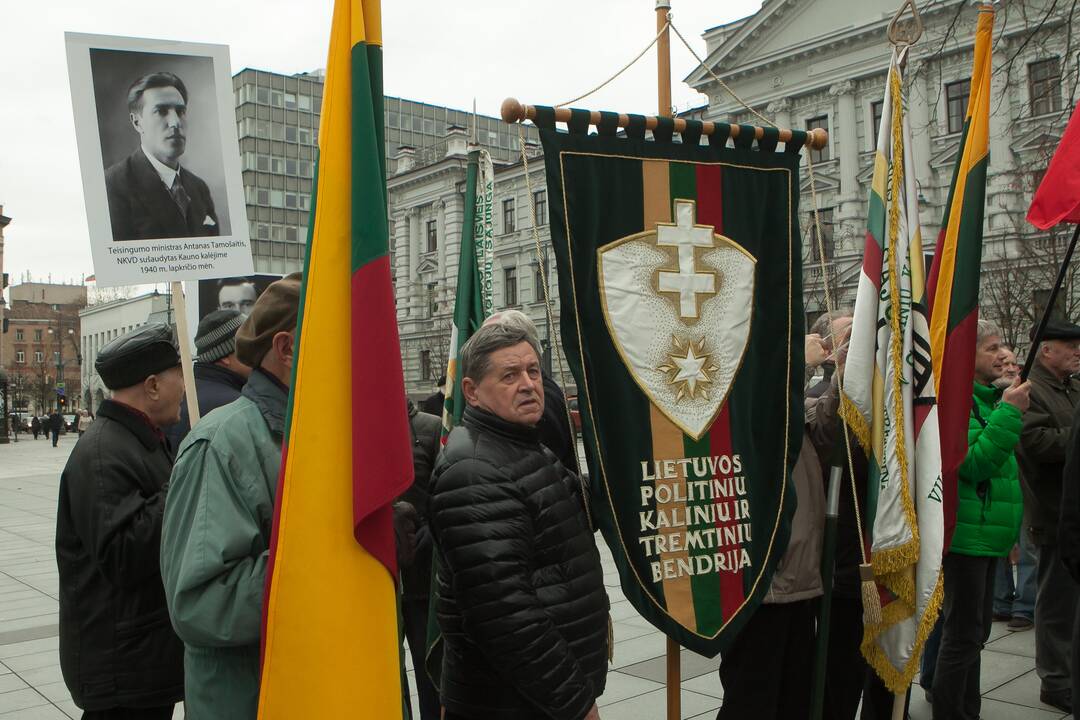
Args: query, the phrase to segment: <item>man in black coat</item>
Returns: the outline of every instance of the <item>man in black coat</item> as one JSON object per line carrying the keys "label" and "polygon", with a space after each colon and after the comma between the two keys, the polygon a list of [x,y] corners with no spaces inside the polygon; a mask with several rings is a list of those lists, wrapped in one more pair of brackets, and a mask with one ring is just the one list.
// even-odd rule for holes
{"label": "man in black coat", "polygon": [[159,566],[159,548],[167,484],[174,459],[160,427],[176,422],[184,388],[176,337],[169,325],[150,323],[107,344],[100,352],[94,366],[114,397],[101,403],[96,420],[76,445],[61,476],[56,529],[56,548],[59,577],[59,652],[63,676],[75,703],[84,710],[83,720],[114,720],[137,717],[143,720],[171,719],[174,705],[183,698],[183,647],[170,625]]}
{"label": "man in black coat", "polygon": [[183,237],[217,236],[219,232],[218,220],[207,183],[187,169],[181,167],[179,161],[186,148],[186,120],[188,93],[183,81],[171,72],[154,72],[139,78],[128,90],[129,120],[140,137],[140,148],[106,170],[105,182],[114,241]]}
{"label": "man in black coat", "polygon": [[607,660],[607,615],[609,607],[599,555],[585,515],[578,479],[540,441],[537,428],[545,406],[538,347],[530,334],[509,324],[496,323],[481,327],[461,350],[462,391],[467,403],[461,424],[452,431],[434,470],[430,511],[438,558],[438,620],[445,644],[440,688],[447,719],[524,720],[597,720],[596,700],[604,691]]}
{"label": "man in black coat", "polygon": [[49,415],[49,430],[51,434],[53,448],[58,446],[58,438],[64,426],[64,420],[58,409]]}
{"label": "man in black coat", "polygon": [[399,499],[410,504],[416,511],[416,527],[412,563],[401,568],[402,588],[402,605],[401,610],[405,633],[412,657],[419,705],[419,720],[440,720],[440,707],[438,694],[425,668],[432,560],[432,540],[429,519],[430,481],[436,459],[441,448],[440,441],[442,427],[440,418],[419,410],[410,399],[407,403],[412,441],[412,450],[414,469],[414,482]]}
{"label": "man in black coat", "polygon": [[[1057,540],[1061,553],[1061,559],[1074,584],[1080,585],[1080,405],[1078,405],[1072,417],[1070,437],[1062,479],[1062,491]],[[1080,686],[1080,603],[1078,605],[1074,616],[1071,639],[1071,682],[1074,693]]]}
{"label": "man in black coat", "polygon": [[[196,356],[193,367],[200,417],[204,417],[213,410],[237,399],[252,370],[236,357],[235,334],[247,316],[235,310],[219,310],[210,313],[200,321],[195,338]],[[181,406],[180,421],[165,430],[173,451],[178,452],[181,443],[190,430],[190,421],[186,401]]]}

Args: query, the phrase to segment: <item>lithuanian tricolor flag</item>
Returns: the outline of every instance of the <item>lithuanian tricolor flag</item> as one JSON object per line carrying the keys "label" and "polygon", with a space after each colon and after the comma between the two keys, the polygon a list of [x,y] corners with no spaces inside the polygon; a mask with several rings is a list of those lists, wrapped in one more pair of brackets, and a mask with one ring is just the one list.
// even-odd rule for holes
{"label": "lithuanian tricolor flag", "polygon": [[884,98],[869,203],[865,249],[844,376],[841,414],[869,458],[864,523],[870,547],[870,558],[882,603],[882,622],[865,624],[862,651],[868,663],[894,693],[905,692],[918,668],[925,640],[936,622],[942,598],[941,568],[943,537],[939,435],[928,337],[925,279],[915,179],[912,173],[910,131],[903,99],[903,69],[907,48],[893,51]]}
{"label": "lithuanian tricolor flag", "polygon": [[991,51],[994,14],[992,6],[984,5],[979,9],[969,101],[952,183],[929,277],[930,335],[939,414],[946,531],[945,548],[949,546],[955,522],[958,470],[967,452],[967,432],[972,399],[985,192],[988,157],[988,130],[990,103]]}
{"label": "lithuanian tricolor flag", "polygon": [[388,254],[384,154],[380,8],[377,0],[336,0],[322,108],[316,191],[298,324],[296,352],[266,592],[259,716],[262,720],[345,717],[400,718],[403,713],[396,603],[396,560],[390,503],[412,482],[412,465]]}

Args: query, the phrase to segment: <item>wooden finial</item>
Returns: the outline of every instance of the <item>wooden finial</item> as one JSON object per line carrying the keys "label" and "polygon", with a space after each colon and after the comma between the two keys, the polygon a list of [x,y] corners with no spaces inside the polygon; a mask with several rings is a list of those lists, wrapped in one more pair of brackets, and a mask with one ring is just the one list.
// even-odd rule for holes
{"label": "wooden finial", "polygon": [[523,121],[526,117],[526,112],[525,108],[516,98],[508,97],[502,102],[500,113],[504,122],[511,124]]}

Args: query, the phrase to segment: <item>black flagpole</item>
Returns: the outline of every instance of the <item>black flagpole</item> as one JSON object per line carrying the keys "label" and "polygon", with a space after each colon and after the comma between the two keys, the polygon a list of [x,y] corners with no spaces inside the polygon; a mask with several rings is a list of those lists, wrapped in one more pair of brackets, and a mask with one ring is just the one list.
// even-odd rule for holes
{"label": "black flagpole", "polygon": [[1065,276],[1080,235],[1080,224],[1077,224],[1063,261],[1059,269],[1055,284],[1050,294],[1047,304],[1035,333],[1032,339],[1032,343],[1020,376],[1020,382],[1026,381],[1037,353],[1038,348],[1056,302],[1056,299],[1063,284]]}

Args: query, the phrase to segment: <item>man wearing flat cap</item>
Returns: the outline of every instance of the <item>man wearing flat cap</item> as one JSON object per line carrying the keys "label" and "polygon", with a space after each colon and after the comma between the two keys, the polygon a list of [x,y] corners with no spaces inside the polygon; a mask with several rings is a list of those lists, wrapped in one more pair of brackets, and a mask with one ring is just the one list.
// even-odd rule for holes
{"label": "man wearing flat cap", "polygon": [[298,272],[275,282],[264,291],[234,337],[237,360],[253,369],[237,400],[212,411],[196,424],[180,447],[169,490],[162,533],[161,566],[172,625],[184,643],[186,716],[195,720],[204,718],[255,719],[258,705],[261,610],[292,367],[301,282]]}
{"label": "man wearing flat cap", "polygon": [[[251,372],[251,368],[237,359],[235,348],[235,334],[247,316],[236,310],[217,310],[206,315],[199,323],[195,339],[196,358],[193,366],[200,417],[204,417],[213,410],[237,399]],[[174,449],[178,448],[190,430],[190,421],[186,402],[181,404],[181,420],[165,431]]]}
{"label": "man wearing flat cap", "polygon": [[113,396],[101,404],[95,421],[77,443],[61,476],[56,527],[56,548],[59,577],[59,652],[63,677],[75,703],[86,712],[82,718],[172,718],[174,704],[183,699],[183,648],[169,623],[158,558],[166,491],[174,457],[161,428],[177,422],[184,387],[177,341],[171,326],[149,323],[107,344],[100,352],[94,366]]}
{"label": "man wearing flat cap", "polygon": [[1025,503],[1025,528],[1038,549],[1037,590],[1035,613],[1036,650],[1036,668],[1041,681],[1040,700],[1069,713],[1071,709],[1073,692],[1070,675],[1072,625],[1078,601],[1078,587],[1066,571],[1057,539],[1064,467],[1074,412],[1080,401],[1080,381],[1073,377],[1080,369],[1080,326],[1053,319],[1047,326],[1041,344],[1031,349],[1037,356],[1029,377],[1032,383],[1030,407],[1024,416],[1018,452]]}

